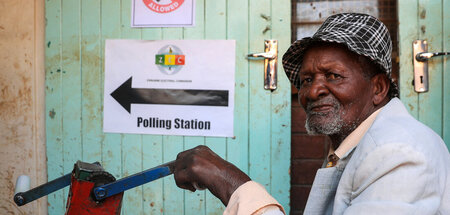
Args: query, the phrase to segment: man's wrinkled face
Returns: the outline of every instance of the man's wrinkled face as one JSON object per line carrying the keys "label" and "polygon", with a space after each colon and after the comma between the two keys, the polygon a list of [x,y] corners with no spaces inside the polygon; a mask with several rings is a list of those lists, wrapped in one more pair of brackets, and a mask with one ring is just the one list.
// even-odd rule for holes
{"label": "man's wrinkled face", "polygon": [[298,93],[300,103],[307,113],[306,126],[308,133],[313,134],[340,135],[344,134],[347,135],[352,131],[371,113],[373,106],[372,98],[373,94],[370,80],[363,75],[362,68],[357,59],[359,57],[342,46],[334,44],[320,44],[309,48],[305,54],[299,76],[301,84],[301,87]]}

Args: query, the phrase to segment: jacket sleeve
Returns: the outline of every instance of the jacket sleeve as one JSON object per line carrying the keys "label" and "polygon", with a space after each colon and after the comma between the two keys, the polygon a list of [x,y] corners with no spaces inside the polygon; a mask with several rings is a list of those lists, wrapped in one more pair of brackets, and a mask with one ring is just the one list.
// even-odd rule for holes
{"label": "jacket sleeve", "polygon": [[284,210],[282,206],[269,194],[263,186],[253,181],[248,181],[242,185],[233,193],[225,210],[223,214],[226,215],[248,215],[252,214],[257,215],[263,214],[270,215],[280,215],[284,214]]}
{"label": "jacket sleeve", "polygon": [[441,203],[441,190],[445,183],[445,178],[439,172],[425,155],[407,144],[398,143],[378,146],[359,159],[360,164],[355,170],[350,197],[350,201],[344,214],[436,214]]}

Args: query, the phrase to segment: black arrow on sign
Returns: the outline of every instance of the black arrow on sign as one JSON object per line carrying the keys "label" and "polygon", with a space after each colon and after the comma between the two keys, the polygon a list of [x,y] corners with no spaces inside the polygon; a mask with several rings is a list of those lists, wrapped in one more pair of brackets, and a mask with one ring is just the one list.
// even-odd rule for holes
{"label": "black arrow on sign", "polygon": [[113,92],[110,95],[125,109],[131,114],[131,104],[153,104],[176,105],[185,105],[208,106],[228,106],[228,97],[229,92],[226,90],[194,90],[172,89],[162,89],[140,88],[132,88],[132,76]]}

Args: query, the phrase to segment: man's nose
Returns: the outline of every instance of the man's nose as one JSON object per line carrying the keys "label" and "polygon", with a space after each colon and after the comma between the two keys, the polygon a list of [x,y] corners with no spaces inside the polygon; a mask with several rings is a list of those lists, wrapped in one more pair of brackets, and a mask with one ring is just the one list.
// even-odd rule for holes
{"label": "man's nose", "polygon": [[326,85],[326,82],[320,78],[319,79],[315,79],[312,83],[309,91],[308,96],[311,100],[317,100],[324,96],[328,95],[329,91]]}

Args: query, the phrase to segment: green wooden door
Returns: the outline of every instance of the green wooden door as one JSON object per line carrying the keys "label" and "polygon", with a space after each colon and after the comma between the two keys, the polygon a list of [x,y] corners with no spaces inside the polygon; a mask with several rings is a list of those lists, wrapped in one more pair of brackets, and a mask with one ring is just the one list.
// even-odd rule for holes
{"label": "green wooden door", "polygon": [[450,1],[444,0],[398,0],[400,55],[400,97],[412,115],[430,127],[442,137],[446,143],[448,148],[450,148],[450,57],[446,56],[442,57],[435,57],[428,61],[429,81],[429,91],[425,93],[415,93],[412,83],[413,75],[413,66],[412,62],[413,58],[412,44],[414,40],[427,40],[428,44],[428,51],[433,52],[450,51]]}
{"label": "green wooden door", "polygon": [[[289,211],[290,122],[290,86],[281,67],[281,56],[279,60],[278,89],[273,92],[263,90],[263,61],[249,61],[244,57],[251,52],[263,52],[265,39],[277,39],[279,43],[279,53],[283,54],[290,44],[290,1],[254,0],[196,0],[196,26],[192,28],[130,28],[131,0],[46,0],[46,118],[48,173],[49,180],[59,177],[71,171],[75,162],[80,159],[86,162],[100,161],[106,170],[118,179],[174,159],[179,152],[202,144],[206,145],[250,175],[252,179],[266,186],[269,192]],[[234,131],[235,138],[191,137],[102,133],[104,69],[104,53],[105,39],[130,39],[156,40],[167,39],[229,39],[236,40],[236,69]],[[191,193],[177,188],[171,176],[125,192],[123,203],[123,214],[222,214],[224,206],[207,191]],[[49,195],[48,204],[49,214],[64,214],[68,188]]]}

